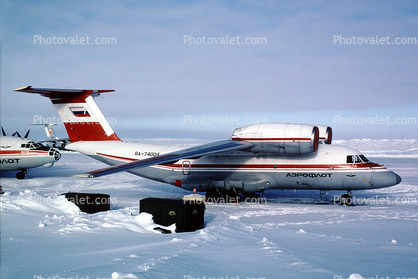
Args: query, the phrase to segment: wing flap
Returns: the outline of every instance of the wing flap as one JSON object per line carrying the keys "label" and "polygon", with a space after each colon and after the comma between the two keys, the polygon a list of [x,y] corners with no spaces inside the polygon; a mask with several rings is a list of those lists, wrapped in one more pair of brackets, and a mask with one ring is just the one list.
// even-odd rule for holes
{"label": "wing flap", "polygon": [[77,177],[90,178],[102,176],[138,168],[142,168],[151,166],[155,165],[173,163],[181,159],[189,159],[199,157],[206,155],[218,153],[232,150],[245,149],[253,146],[253,144],[251,143],[239,141],[225,140],[224,141],[220,141],[189,148],[183,149],[173,152],[150,158],[139,160],[133,162],[121,164],[84,173],[83,174],[75,175]]}

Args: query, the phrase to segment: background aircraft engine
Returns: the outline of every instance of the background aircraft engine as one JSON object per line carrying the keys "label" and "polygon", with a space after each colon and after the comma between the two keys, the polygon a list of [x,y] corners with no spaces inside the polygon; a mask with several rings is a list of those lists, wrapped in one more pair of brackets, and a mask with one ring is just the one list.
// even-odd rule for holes
{"label": "background aircraft engine", "polygon": [[331,144],[332,140],[332,128],[328,126],[318,125],[314,125],[318,127],[319,131],[319,141],[325,144]]}
{"label": "background aircraft engine", "polygon": [[319,138],[319,128],[313,125],[295,124],[282,124],[276,123],[270,124],[264,123],[266,124],[256,124],[236,129],[233,133],[232,140],[248,141],[255,144],[248,150],[252,152],[301,155],[302,154],[308,154],[316,152],[318,148]]}

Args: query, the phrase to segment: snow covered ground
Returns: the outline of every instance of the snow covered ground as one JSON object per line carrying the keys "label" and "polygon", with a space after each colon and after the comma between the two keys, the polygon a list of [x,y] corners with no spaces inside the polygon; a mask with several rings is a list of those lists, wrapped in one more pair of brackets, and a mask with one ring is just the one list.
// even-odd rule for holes
{"label": "snow covered ground", "polygon": [[[352,207],[320,203],[319,191],[289,191],[273,190],[265,192],[266,203],[208,204],[205,216],[205,228],[195,232],[171,234],[161,234],[153,230],[154,225],[148,215],[138,214],[139,200],[148,197],[180,197],[191,193],[172,186],[147,180],[127,173],[122,173],[95,179],[85,179],[70,177],[75,174],[103,167],[103,164],[78,153],[65,152],[60,160],[50,169],[40,168],[32,169],[24,180],[15,180],[15,172],[1,172],[1,185],[5,193],[1,198],[1,278],[179,278],[183,279],[200,278],[366,278],[418,278],[418,155],[417,142],[413,140],[353,140],[349,141],[336,141],[337,144],[352,146],[362,151],[373,161],[383,164],[403,177],[402,183],[393,187],[375,190],[354,192],[360,204]],[[76,206],[66,200],[61,194],[69,191],[110,194],[112,203],[110,211],[91,214],[80,212]],[[330,192],[330,198],[341,193]]]}

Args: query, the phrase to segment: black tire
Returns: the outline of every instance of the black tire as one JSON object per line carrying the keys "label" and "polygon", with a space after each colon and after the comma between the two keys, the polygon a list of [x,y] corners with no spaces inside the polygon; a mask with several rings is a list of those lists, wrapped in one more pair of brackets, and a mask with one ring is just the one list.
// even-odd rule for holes
{"label": "black tire", "polygon": [[239,195],[232,190],[227,190],[229,191],[225,191],[223,195],[225,200],[225,202],[230,203],[238,203],[239,201]]}
{"label": "black tire", "polygon": [[207,203],[208,202],[219,202],[219,200],[221,196],[216,189],[212,188],[207,191],[205,195]]}
{"label": "black tire", "polygon": [[352,197],[350,195],[346,194],[345,194],[341,196],[340,199],[340,205],[345,205],[349,206],[352,205]]}
{"label": "black tire", "polygon": [[24,179],[25,178],[25,174],[23,172],[19,172],[16,174],[16,178],[19,179]]}

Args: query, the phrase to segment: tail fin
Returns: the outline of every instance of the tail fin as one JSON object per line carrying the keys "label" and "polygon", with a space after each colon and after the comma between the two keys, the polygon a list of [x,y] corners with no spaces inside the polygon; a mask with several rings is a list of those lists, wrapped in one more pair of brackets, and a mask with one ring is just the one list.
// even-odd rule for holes
{"label": "tail fin", "polygon": [[56,125],[58,124],[51,123],[49,124],[28,124],[30,125],[39,126],[43,126],[47,137],[48,139],[53,140],[59,139],[56,135],[53,129],[52,130],[52,126]]}
{"label": "tail fin", "polygon": [[93,98],[105,92],[112,92],[115,90],[89,90],[67,89],[32,88],[31,86],[21,87],[13,91],[32,93],[36,93],[46,97],[50,98],[64,123],[66,129],[71,142],[84,141],[97,141],[120,140],[115,133],[99,108]]}

